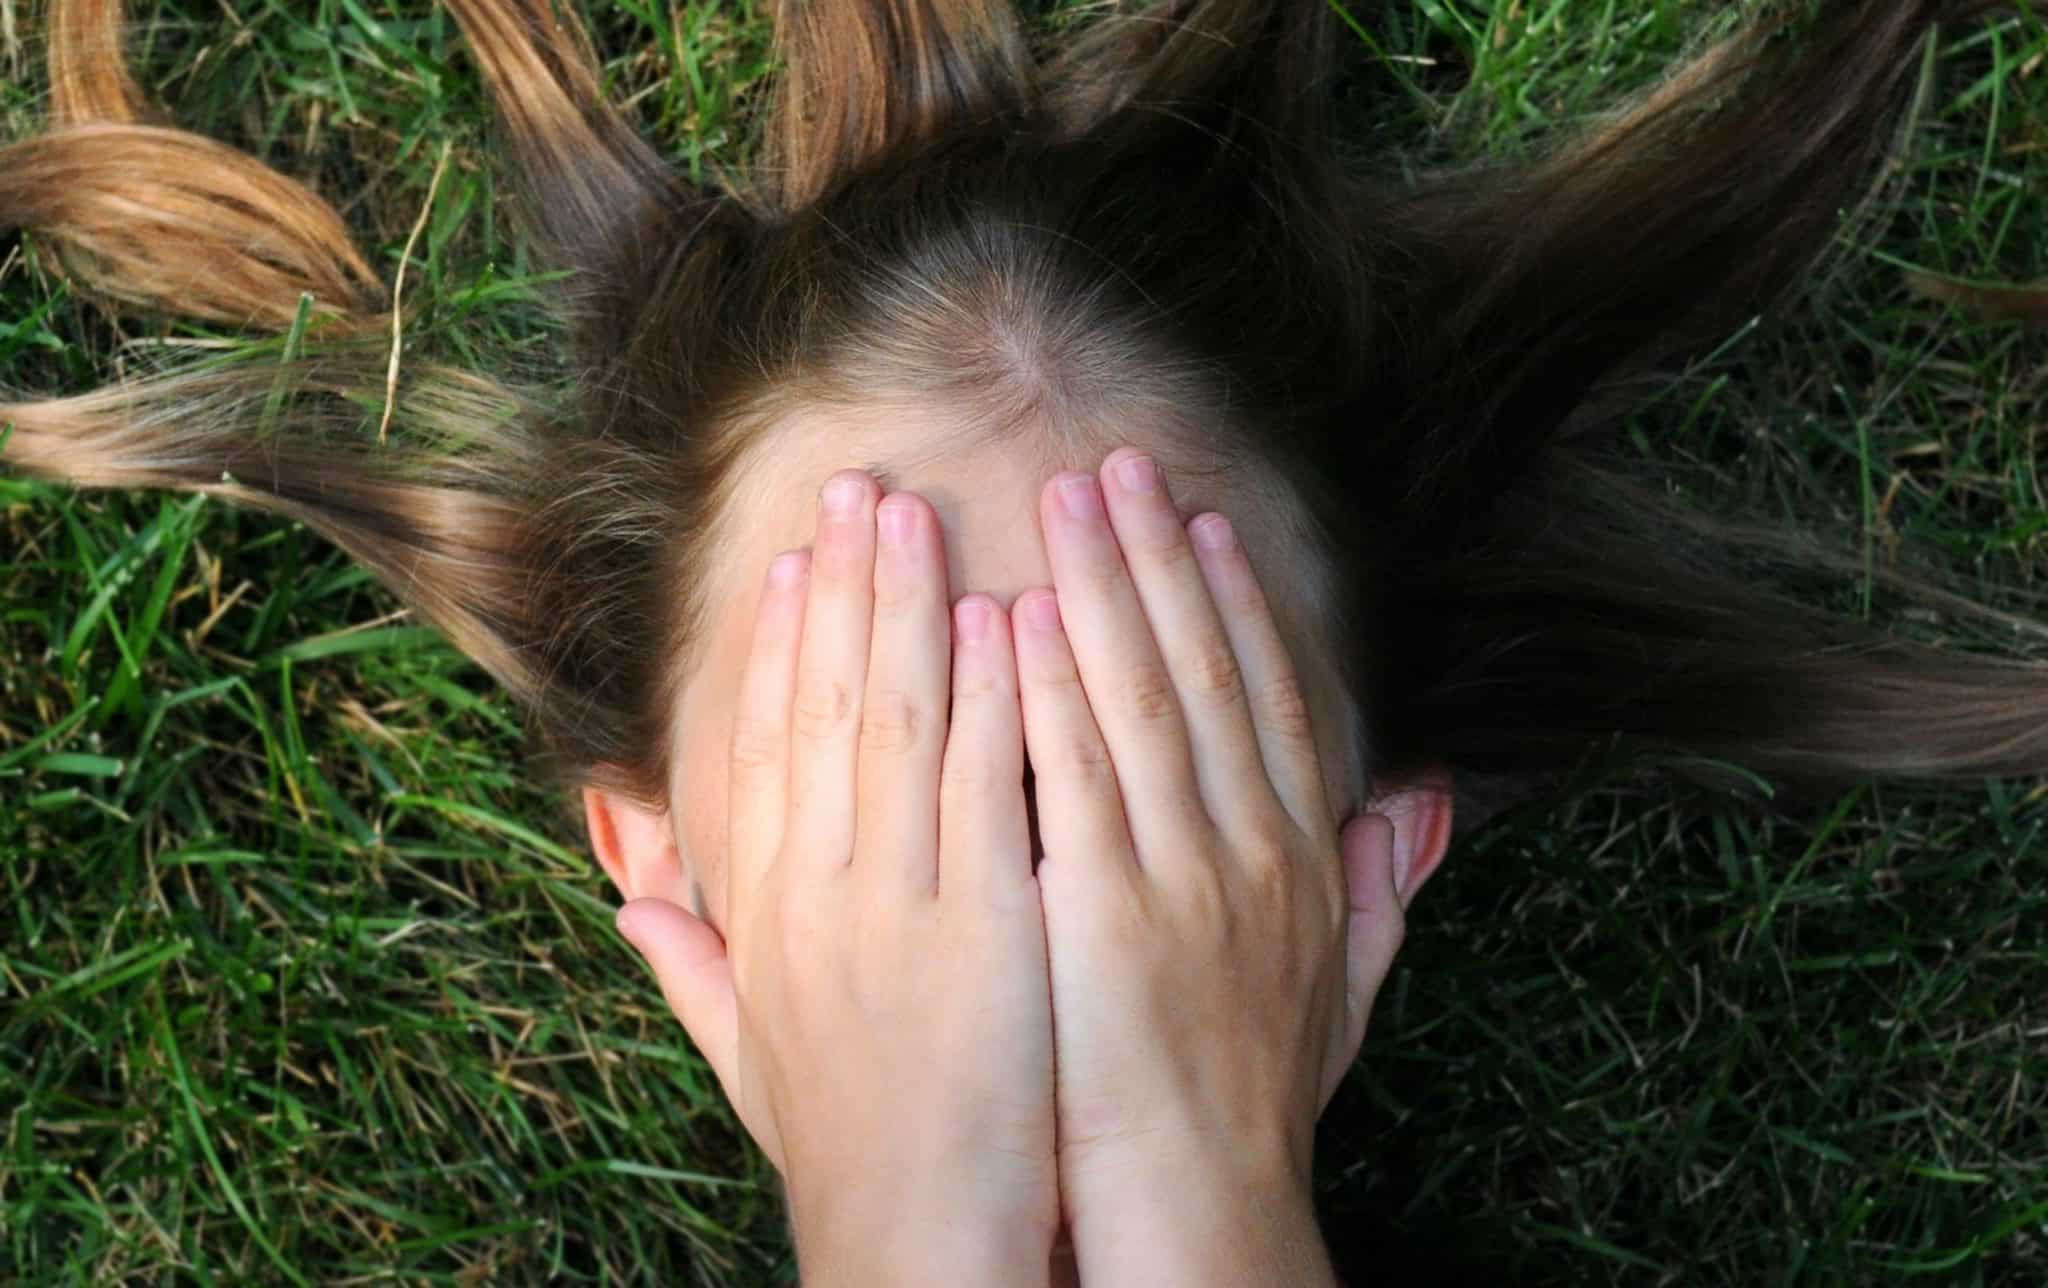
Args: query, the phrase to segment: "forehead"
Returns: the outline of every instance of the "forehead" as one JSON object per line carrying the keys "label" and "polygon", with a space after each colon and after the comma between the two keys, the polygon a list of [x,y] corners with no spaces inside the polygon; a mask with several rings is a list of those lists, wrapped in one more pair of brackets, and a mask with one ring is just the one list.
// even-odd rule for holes
{"label": "forehead", "polygon": [[1158,459],[1183,522],[1211,509],[1230,517],[1315,710],[1341,712],[1341,729],[1326,730],[1348,766],[1335,771],[1358,783],[1363,769],[1355,754],[1356,712],[1344,693],[1319,615],[1333,572],[1319,559],[1305,557],[1312,545],[1307,528],[1276,476],[1259,466],[1202,454],[1199,438],[1135,433],[1061,447],[1044,434],[1026,432],[1005,438],[965,431],[928,413],[860,409],[791,411],[764,428],[735,471],[727,504],[715,521],[716,566],[704,569],[712,611],[677,713],[679,730],[694,727],[706,704],[724,705],[743,666],[766,567],[775,554],[815,542],[818,490],[833,473],[848,468],[866,468],[887,492],[914,491],[931,505],[941,526],[949,603],[970,592],[986,593],[1008,608],[1025,590],[1054,584],[1039,519],[1038,499],[1046,483],[1064,468],[1096,473],[1107,452],[1126,443],[1149,451]]}
{"label": "forehead", "polygon": [[773,424],[739,468],[730,505],[721,517],[727,539],[717,543],[727,566],[713,572],[735,594],[757,579],[777,552],[814,543],[818,490],[827,478],[845,468],[863,468],[875,477],[883,493],[913,491],[931,505],[942,531],[949,601],[971,592],[987,593],[1006,606],[1027,589],[1053,584],[1038,515],[1038,497],[1053,475],[1069,469],[1095,473],[1107,452],[1124,443],[1145,448],[1159,458],[1183,521],[1208,508],[1242,513],[1245,497],[1218,496],[1217,478],[1177,475],[1175,463],[1190,464],[1187,446],[1157,434],[1102,438],[1066,449],[1033,432],[996,438],[916,411],[806,409],[785,415]]}

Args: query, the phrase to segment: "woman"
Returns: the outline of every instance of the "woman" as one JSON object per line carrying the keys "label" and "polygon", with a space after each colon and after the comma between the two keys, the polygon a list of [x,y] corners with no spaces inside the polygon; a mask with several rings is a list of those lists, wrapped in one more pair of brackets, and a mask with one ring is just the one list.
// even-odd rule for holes
{"label": "woman", "polygon": [[1001,602],[1052,580],[1026,508],[1046,478],[1135,442],[1162,462],[1183,512],[1231,515],[1300,670],[1334,820],[1378,811],[1395,822],[1394,864],[1416,884],[1443,854],[1455,777],[1463,827],[1596,751],[1678,752],[1796,779],[2037,773],[2044,760],[2039,669],[1923,649],[1782,601],[1746,575],[1756,533],[1721,533],[1600,462],[1598,435],[1630,408],[1628,381],[1760,309],[1821,254],[1881,154],[1928,29],[1983,5],[1836,2],[1746,31],[1708,50],[1627,111],[1532,162],[1387,182],[1343,161],[1328,94],[1341,21],[1331,6],[1274,0],[1167,4],[1091,25],[1040,58],[1009,6],[983,2],[791,4],[778,29],[786,66],[759,169],[711,189],[684,183],[602,103],[581,28],[540,0],[450,0],[497,102],[534,241],[557,267],[581,375],[572,413],[556,413],[479,373],[392,361],[385,293],[323,200],[232,152],[154,125],[117,55],[117,4],[53,4],[51,130],[7,149],[0,216],[55,245],[84,281],[139,303],[290,332],[293,363],[242,363],[5,407],[10,466],[83,485],[202,490],[298,517],[353,553],[531,709],[549,772],[581,793],[594,844],[622,895],[682,903],[717,925],[727,904],[724,764],[758,567],[811,535],[797,503],[851,459],[933,504],[946,536],[949,594],[984,587]]}

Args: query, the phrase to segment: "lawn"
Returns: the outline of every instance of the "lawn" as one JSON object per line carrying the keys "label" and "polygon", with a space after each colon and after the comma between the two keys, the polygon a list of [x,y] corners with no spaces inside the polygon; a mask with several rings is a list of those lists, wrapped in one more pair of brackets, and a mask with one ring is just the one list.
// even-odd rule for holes
{"label": "lawn", "polygon": [[[611,898],[572,816],[523,770],[520,717],[482,673],[313,532],[198,496],[71,490],[0,475],[0,1282],[784,1283],[794,1273],[772,1177],[610,922]],[[1420,901],[1358,1067],[1320,1133],[1318,1202],[1351,1283],[2048,1283],[2048,789],[2027,780],[1935,787],[1871,783],[1819,801],[1736,800],[1613,774],[1507,815],[1460,843]],[[2048,410],[2048,332],[1914,293],[1909,272],[1975,283],[2048,281],[2048,21],[2018,13],[1941,33],[1900,156],[1828,275],[1649,401],[1622,447],[1671,468],[1702,509],[1793,522],[1867,562],[1925,560],[1972,597],[2047,626],[2048,514],[2038,442]],[[407,347],[547,379],[560,350],[542,310],[550,285],[511,238],[479,83],[449,17],[425,0],[135,0],[134,67],[179,124],[250,150],[328,195],[389,283],[418,224],[404,289],[425,308]],[[1391,167],[1529,148],[1668,67],[1722,7],[1674,0],[1344,0],[1357,37],[1344,101]],[[765,1],[575,0],[589,14],[613,96],[683,169],[744,161],[768,63]],[[122,313],[64,283],[32,238],[0,233],[0,377],[13,391],[76,392],[165,356],[247,342],[220,328]],[[2048,660],[2048,630],[1988,630],[1895,603],[1857,579],[1813,592],[1907,634]],[[42,112],[41,7],[0,0],[0,135],[25,137]],[[1099,5],[1041,0],[1062,18]]]}

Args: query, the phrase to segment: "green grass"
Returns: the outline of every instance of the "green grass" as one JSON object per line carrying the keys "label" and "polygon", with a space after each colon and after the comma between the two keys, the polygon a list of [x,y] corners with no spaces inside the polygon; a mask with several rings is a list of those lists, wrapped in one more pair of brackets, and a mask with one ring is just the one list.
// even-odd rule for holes
{"label": "green grass", "polygon": [[[783,1282],[793,1272],[771,1177],[609,922],[609,895],[572,823],[520,773],[519,718],[480,673],[331,547],[302,528],[198,498],[69,490],[0,477],[0,1282]],[[2048,1283],[2048,796],[2029,782],[1935,789],[1879,784],[1776,812],[1616,779],[1517,812],[1461,845],[1418,904],[1360,1067],[1323,1124],[1318,1173],[1326,1229],[1353,1283]],[[1705,508],[1785,517],[1879,559],[1924,555],[1984,601],[2026,613],[2048,567],[2048,503],[2039,478],[2048,339],[1911,297],[1901,267],[1990,282],[2048,279],[2048,26],[2017,16],[1946,37],[1902,161],[1835,274],[1638,417],[1631,439],[1649,460],[1688,466],[1686,489]],[[253,150],[336,199],[389,281],[445,144],[451,160],[406,281],[434,343],[455,359],[547,367],[536,274],[513,241],[486,150],[485,102],[449,19],[425,0],[176,0],[139,4],[138,74],[185,125]],[[1364,32],[1349,100],[1380,144],[1420,163],[1524,146],[1657,72],[1697,33],[1706,6],[1666,0],[1345,0]],[[766,62],[762,4],[589,0],[615,97],[682,168],[742,160]],[[0,240],[0,372],[39,393],[89,389],[153,344],[233,338],[205,327],[122,318],[67,290],[25,238]],[[39,14],[17,14],[18,44],[0,43],[0,132],[20,138],[39,117]],[[1905,617],[1899,629],[2047,658],[2041,639]],[[1841,610],[1892,622],[1893,605],[1854,582],[1826,591]]]}

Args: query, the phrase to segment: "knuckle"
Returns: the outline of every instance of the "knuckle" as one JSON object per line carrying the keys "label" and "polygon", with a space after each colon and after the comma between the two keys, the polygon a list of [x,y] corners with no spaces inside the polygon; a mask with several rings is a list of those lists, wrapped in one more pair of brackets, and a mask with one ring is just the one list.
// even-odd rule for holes
{"label": "knuckle", "polygon": [[1244,696],[1244,682],[1241,667],[1226,639],[1216,637],[1206,641],[1187,658],[1185,669],[1191,690],[1207,702],[1219,706],[1232,706]]}
{"label": "knuckle", "polygon": [[760,774],[782,764],[787,752],[787,732],[781,722],[750,716],[735,717],[732,729],[730,750],[732,766],[736,772],[751,775]]}
{"label": "knuckle", "polygon": [[1121,696],[1125,707],[1137,719],[1148,723],[1163,721],[1177,714],[1179,705],[1171,678],[1164,668],[1148,661],[1132,667],[1125,673]]}
{"label": "knuckle", "polygon": [[1198,941],[1208,943],[1229,942],[1237,938],[1245,909],[1238,905],[1226,883],[1221,864],[1201,864],[1181,882],[1178,892],[1179,915],[1194,932]]}
{"label": "knuckle", "polygon": [[953,668],[952,687],[956,702],[963,700],[976,702],[988,699],[1004,689],[1004,684],[1000,676],[991,667],[966,665],[956,658]]}
{"label": "knuckle", "polygon": [[865,543],[849,538],[846,534],[834,532],[821,535],[815,543],[812,561],[818,581],[828,586],[855,587],[871,579],[874,561],[872,549]]}
{"label": "knuckle", "polygon": [[1309,704],[1298,679],[1290,669],[1267,681],[1260,687],[1257,710],[1271,731],[1279,737],[1297,743],[1312,744],[1315,735]]}
{"label": "knuckle", "polygon": [[999,786],[997,769],[986,756],[967,755],[956,746],[950,748],[942,760],[940,778],[942,794],[949,792],[980,802],[982,792]]}
{"label": "knuckle", "polygon": [[1296,938],[1291,932],[1301,925],[1300,878],[1292,852],[1276,830],[1262,827],[1245,836],[1231,838],[1227,860],[1217,865],[1218,875],[1229,897],[1226,911],[1232,933],[1244,933],[1265,941],[1273,937]]}
{"label": "knuckle", "polygon": [[1123,593],[1130,583],[1129,570],[1119,550],[1111,548],[1085,560],[1079,572],[1086,592],[1097,598],[1110,598]]}
{"label": "knuckle", "polygon": [[864,700],[859,743],[864,750],[884,752],[903,751],[916,745],[926,722],[916,703],[902,690],[887,689],[869,693]]}
{"label": "knuckle", "polygon": [[1097,785],[1114,780],[1113,764],[1106,745],[1099,737],[1084,733],[1076,733],[1068,737],[1061,745],[1057,760],[1067,775],[1086,785]]}
{"label": "knuckle", "polygon": [[1131,539],[1131,547],[1147,566],[1163,570],[1176,571],[1195,562],[1193,549],[1181,524],[1176,517],[1154,528],[1146,524],[1148,531]]}
{"label": "knuckle", "polygon": [[1235,848],[1240,866],[1252,879],[1256,887],[1263,893],[1284,892],[1292,883],[1294,865],[1293,848],[1283,829],[1273,825],[1260,825],[1235,843]]}
{"label": "knuckle", "polygon": [[800,682],[792,704],[792,724],[796,735],[815,740],[828,739],[838,734],[845,726],[852,713],[853,700],[850,688],[834,677],[812,676]]}
{"label": "knuckle", "polygon": [[1067,659],[1053,660],[1049,659],[1030,669],[1029,678],[1033,688],[1044,692],[1057,703],[1086,702],[1078,669]]}
{"label": "knuckle", "polygon": [[886,617],[904,617],[921,605],[930,593],[930,584],[919,577],[904,574],[901,570],[884,570],[877,573],[873,588],[873,604],[876,615]]}
{"label": "knuckle", "polygon": [[1267,601],[1257,580],[1249,575],[1232,575],[1226,561],[1220,592],[1223,610],[1236,618],[1254,618],[1268,611]]}

